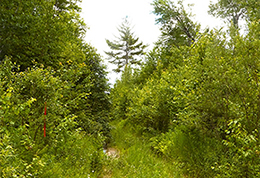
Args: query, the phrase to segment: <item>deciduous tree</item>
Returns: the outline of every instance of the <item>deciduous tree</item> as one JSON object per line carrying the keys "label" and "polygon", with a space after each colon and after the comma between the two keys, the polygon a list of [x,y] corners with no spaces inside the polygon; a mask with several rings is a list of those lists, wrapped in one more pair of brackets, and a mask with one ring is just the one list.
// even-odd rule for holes
{"label": "deciduous tree", "polygon": [[84,54],[81,48],[86,26],[79,16],[80,9],[76,4],[78,0],[67,1],[63,0],[40,1],[36,0],[28,1],[10,0],[2,0],[0,6],[0,61],[4,60],[4,56],[10,56],[13,62],[15,62],[20,65],[22,70],[24,70],[28,67],[32,66],[32,60],[47,66],[58,67],[59,62],[65,62],[69,60],[76,61],[80,59],[84,59]]}
{"label": "deciduous tree", "polygon": [[219,0],[218,2],[214,4],[212,2],[209,7],[210,7],[209,14],[213,15],[213,16],[222,18],[223,19],[227,19],[229,23],[230,22],[234,22],[233,23],[238,29],[239,21],[239,20],[243,19],[246,15],[246,10],[245,6],[240,2],[242,1],[234,0]]}
{"label": "deciduous tree", "polygon": [[156,0],[151,4],[155,7],[153,13],[159,17],[156,20],[157,23],[161,25],[161,35],[160,39],[159,44],[163,44],[162,45],[170,48],[173,46],[177,46],[177,47],[185,45],[191,46],[190,45],[196,40],[196,36],[199,31],[200,27],[198,24],[193,22],[191,18],[192,14],[185,10],[182,0],[178,1],[177,5],[173,1],[169,0]]}
{"label": "deciduous tree", "polygon": [[207,12],[210,14],[214,16],[214,17],[218,17],[223,19],[229,22],[232,22],[237,29],[239,26],[240,21],[244,19],[251,21],[257,19],[257,21],[260,17],[259,8],[259,1],[257,0],[218,0],[218,2],[216,3],[211,3],[209,6],[210,10]]}

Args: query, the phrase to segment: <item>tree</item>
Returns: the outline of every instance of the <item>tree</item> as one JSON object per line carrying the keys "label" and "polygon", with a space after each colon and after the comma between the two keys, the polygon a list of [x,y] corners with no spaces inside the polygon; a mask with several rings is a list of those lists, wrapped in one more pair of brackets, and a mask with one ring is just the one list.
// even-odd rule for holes
{"label": "tree", "polygon": [[211,1],[211,3],[209,6],[210,10],[207,12],[215,17],[219,17],[233,23],[236,28],[240,27],[239,26],[239,21],[243,19],[246,19],[250,21],[255,20],[259,20],[260,16],[259,13],[259,9],[258,0],[220,0],[216,3],[214,5]]}
{"label": "tree", "polygon": [[2,0],[0,6],[0,31],[0,61],[4,60],[5,56],[11,57],[12,61],[20,65],[22,70],[32,66],[32,61],[38,62],[47,66],[58,67],[60,62],[64,63],[69,60],[75,61],[84,59],[84,54],[81,48],[85,31],[85,25],[79,16],[80,9],[76,4],[79,0],[64,1],[66,0],[59,0],[43,1],[33,0],[24,2],[16,0],[11,1],[7,0]]}
{"label": "tree", "polygon": [[110,52],[105,52],[109,57],[110,61],[109,62],[117,65],[117,69],[112,70],[118,73],[122,71],[122,67],[123,67],[130,64],[131,65],[139,65],[141,64],[141,60],[135,57],[139,56],[144,55],[144,49],[148,46],[144,45],[141,41],[139,44],[139,38],[134,36],[133,32],[130,31],[132,30],[129,22],[126,17],[125,19],[121,26],[119,26],[118,30],[120,33],[120,37],[117,37],[118,40],[116,40],[113,42],[106,39],[106,41],[109,47],[112,51]]}
{"label": "tree", "polygon": [[111,109],[111,114],[113,119],[118,120],[127,119],[127,115],[129,106],[134,93],[133,92],[134,86],[135,86],[132,79],[133,79],[133,75],[131,67],[127,66],[126,66],[124,70],[122,71],[122,75],[120,80],[117,80],[114,86],[111,90],[111,104],[112,102]]}
{"label": "tree", "polygon": [[247,11],[248,19],[251,21],[259,21],[260,17],[259,2],[258,0],[251,0],[247,2],[246,0],[242,1],[247,5]]}
{"label": "tree", "polygon": [[189,46],[196,40],[196,36],[200,29],[200,25],[194,23],[191,19],[192,14],[187,12],[184,8],[182,0],[178,1],[177,5],[173,2],[170,0],[156,0],[151,4],[155,7],[153,13],[158,16],[160,17],[156,19],[157,23],[161,25],[161,35],[159,43],[163,46],[171,48],[173,46],[179,47],[185,45]]}
{"label": "tree", "polygon": [[240,20],[245,17],[246,13],[246,9],[244,5],[238,0],[220,0],[215,4],[211,3],[209,6],[210,10],[208,12],[215,17],[219,17],[223,19],[227,19],[229,22],[233,22],[233,23],[238,29],[239,21]]}
{"label": "tree", "polygon": [[63,73],[62,79],[65,81],[69,81],[74,85],[67,93],[71,115],[72,114],[78,115],[76,119],[81,128],[88,133],[95,133],[102,132],[107,137],[109,133],[108,116],[108,110],[110,109],[109,96],[108,97],[109,87],[106,77],[105,67],[102,63],[101,55],[97,54],[96,49],[91,46],[87,44],[84,46],[85,56],[85,60],[78,64],[76,63],[71,63],[65,73]]}

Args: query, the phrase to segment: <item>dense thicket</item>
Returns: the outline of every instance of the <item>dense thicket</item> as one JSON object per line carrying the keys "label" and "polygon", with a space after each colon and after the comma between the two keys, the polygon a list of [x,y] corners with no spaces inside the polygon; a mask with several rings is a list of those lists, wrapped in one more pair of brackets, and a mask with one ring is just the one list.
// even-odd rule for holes
{"label": "dense thicket", "polygon": [[[93,47],[83,42],[83,38],[85,31],[85,26],[79,15],[78,1],[59,0],[47,1],[13,1],[1,1],[0,16],[0,62],[0,161],[0,177],[81,177],[96,176],[100,174],[103,154],[102,149],[104,142],[109,136],[108,111],[110,106],[107,93],[109,89],[106,77],[106,73],[100,56]],[[45,117],[45,102],[47,106],[47,114]],[[44,129],[46,123],[46,136],[44,136]]]}
{"label": "dense thicket", "polygon": [[21,70],[24,70],[32,65],[32,61],[40,62],[46,66],[58,67],[59,62],[65,62],[69,60],[76,61],[85,57],[81,49],[86,26],[79,16],[80,9],[77,5],[78,0],[68,1],[70,0],[59,0],[43,1],[33,0],[24,2],[17,0],[2,0],[0,7],[0,20],[1,18],[0,27],[1,27],[0,34],[0,61],[4,60],[5,56],[12,56],[11,60],[20,65]]}
{"label": "dense thicket", "polygon": [[[0,5],[0,155],[0,177],[98,177],[111,175],[117,177],[170,177],[184,175],[188,177],[260,177],[260,149],[259,145],[260,105],[259,71],[260,41],[259,9],[257,1],[220,0],[215,5],[211,3],[211,14],[228,20],[228,31],[216,30],[201,30],[199,24],[192,21],[191,14],[186,11],[181,0],[176,3],[169,0],[153,0],[154,14],[158,16],[157,23],[161,25],[161,36],[153,49],[146,56],[140,69],[134,69],[127,65],[122,73],[121,79],[116,82],[109,97],[105,68],[100,56],[93,47],[83,42],[86,27],[79,15],[78,0],[21,1],[17,0],[9,1],[3,0]],[[108,142],[121,150],[121,156],[104,163],[103,144]],[[244,34],[240,33],[239,21],[242,17],[247,20]],[[115,128],[112,132],[114,137],[110,138],[110,127],[108,123],[108,117],[112,118]],[[45,105],[48,109],[45,117]],[[46,135],[43,133],[46,125]]]}
{"label": "dense thicket", "polygon": [[[130,124],[140,134],[149,138],[152,150],[170,161],[177,161],[185,175],[192,177],[259,177],[259,116],[259,99],[260,94],[259,81],[259,45],[260,41],[259,36],[260,29],[258,16],[256,12],[259,7],[253,5],[253,0],[250,6],[252,11],[247,10],[246,14],[250,20],[247,24],[247,32],[241,35],[238,26],[232,22],[229,26],[227,33],[216,29],[204,32],[197,28],[192,28],[194,23],[189,23],[189,16],[180,4],[180,8],[171,1],[154,1],[155,14],[159,16],[157,21],[162,24],[162,37],[156,47],[146,56],[146,61],[140,70],[133,71],[127,68],[123,73],[121,80],[117,81],[111,93],[112,99],[113,117],[120,122]],[[194,34],[198,34],[192,39],[180,29],[185,28],[185,21],[190,29],[198,29]],[[178,17],[185,19],[181,22]]]}

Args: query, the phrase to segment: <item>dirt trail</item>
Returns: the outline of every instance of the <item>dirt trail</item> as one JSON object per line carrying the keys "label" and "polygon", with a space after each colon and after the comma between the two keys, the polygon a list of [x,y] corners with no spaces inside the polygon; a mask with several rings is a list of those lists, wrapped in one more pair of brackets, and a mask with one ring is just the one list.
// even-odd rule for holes
{"label": "dirt trail", "polygon": [[[115,159],[120,157],[119,154],[119,150],[115,148],[111,147],[107,147],[109,148],[104,149],[106,148],[103,149],[104,154],[106,155],[111,159]],[[112,172],[108,170],[107,170],[105,167],[104,172],[102,176],[102,178],[111,178],[112,176]]]}
{"label": "dirt trail", "polygon": [[119,152],[116,148],[110,147],[106,149],[105,154],[110,157],[113,158],[119,158]]}

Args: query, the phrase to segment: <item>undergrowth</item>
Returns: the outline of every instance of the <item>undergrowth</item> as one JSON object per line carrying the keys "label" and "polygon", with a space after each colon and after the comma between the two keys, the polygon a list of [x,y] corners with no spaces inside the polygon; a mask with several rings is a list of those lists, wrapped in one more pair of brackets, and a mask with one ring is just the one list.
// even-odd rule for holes
{"label": "undergrowth", "polygon": [[171,160],[166,159],[154,153],[148,139],[142,137],[135,134],[135,129],[124,121],[119,122],[115,121],[111,124],[115,127],[111,131],[113,139],[109,146],[116,147],[119,151],[119,155],[117,158],[111,159],[106,163],[105,170],[107,174],[114,178],[128,177],[131,178],[135,177],[142,178],[151,178],[172,177],[179,178],[183,177],[181,172],[179,171],[177,163]]}

